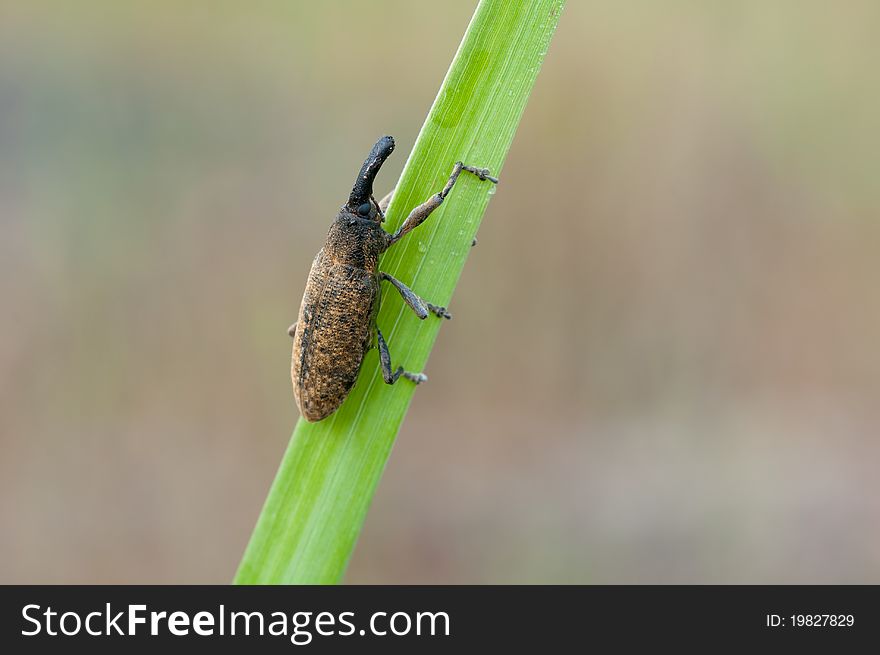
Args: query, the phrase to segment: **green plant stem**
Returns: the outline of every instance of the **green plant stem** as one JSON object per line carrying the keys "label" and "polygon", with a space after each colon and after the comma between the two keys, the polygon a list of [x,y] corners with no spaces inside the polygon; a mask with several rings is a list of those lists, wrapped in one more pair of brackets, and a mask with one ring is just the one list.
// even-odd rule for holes
{"label": "green plant stem", "polygon": [[[326,420],[311,425],[300,418],[234,580],[238,584],[336,583],[342,578],[400,426],[416,387],[403,380],[392,386],[383,384],[376,350],[368,352],[356,385],[342,407]],[[499,175],[565,0],[481,0],[407,162],[387,214],[387,230],[397,229],[409,210],[442,188],[456,160],[488,169]],[[448,304],[493,189],[491,184],[463,174],[447,200],[424,224],[386,253],[380,268],[409,284],[418,294],[438,304]],[[431,317],[420,322],[395,294],[385,292],[377,321],[389,343],[394,367],[400,364],[413,371],[422,371],[442,322]],[[431,393],[429,381],[419,393]]]}

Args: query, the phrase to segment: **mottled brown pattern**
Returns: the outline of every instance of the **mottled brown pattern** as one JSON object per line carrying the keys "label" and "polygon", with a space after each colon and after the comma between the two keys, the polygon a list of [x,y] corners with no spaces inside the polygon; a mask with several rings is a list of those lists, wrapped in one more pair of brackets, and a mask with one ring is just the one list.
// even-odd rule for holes
{"label": "mottled brown pattern", "polygon": [[302,301],[295,333],[292,360],[292,378],[295,398],[302,414],[308,421],[318,421],[328,416],[341,405],[355,381],[365,354],[373,342],[375,313],[378,309],[379,299],[378,255],[387,247],[387,235],[377,222],[357,217],[344,208],[332,225],[326,243],[313,262]]}

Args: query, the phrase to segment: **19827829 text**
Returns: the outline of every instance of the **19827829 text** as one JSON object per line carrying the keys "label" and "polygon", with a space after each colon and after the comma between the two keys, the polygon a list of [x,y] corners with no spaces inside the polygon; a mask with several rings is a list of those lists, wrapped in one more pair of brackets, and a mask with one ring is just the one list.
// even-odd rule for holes
{"label": "19827829 text", "polygon": [[833,614],[824,613],[820,614],[793,614],[785,616],[777,614],[767,614],[765,618],[765,623],[766,627],[793,627],[797,628],[806,627],[852,627],[854,624],[854,615],[850,614]]}

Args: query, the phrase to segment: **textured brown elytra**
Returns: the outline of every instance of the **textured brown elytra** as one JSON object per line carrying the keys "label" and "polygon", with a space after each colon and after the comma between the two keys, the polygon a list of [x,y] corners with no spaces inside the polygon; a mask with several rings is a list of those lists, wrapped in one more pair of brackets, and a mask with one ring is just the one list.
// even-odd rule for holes
{"label": "textured brown elytra", "polygon": [[309,421],[318,421],[330,415],[342,404],[356,380],[365,354],[374,344],[378,346],[384,381],[392,385],[401,375],[417,384],[427,379],[424,374],[405,371],[401,365],[393,372],[388,347],[375,322],[380,300],[380,282],[389,281],[421,320],[432,313],[439,317],[450,318],[445,308],[427,303],[400,281],[378,270],[378,259],[383,252],[423,222],[445,199],[462,171],[468,171],[482,180],[497,181],[487,170],[456,163],[444,189],[414,209],[395,233],[389,234],[381,226],[391,193],[379,203],[373,198],[372,184],[381,166],[394,149],[394,138],[384,135],[373,147],[360,172],[348,200],[332,223],[325,244],[314,259],[308,278],[297,321],[289,330],[293,343],[291,374],[295,399],[304,418]]}

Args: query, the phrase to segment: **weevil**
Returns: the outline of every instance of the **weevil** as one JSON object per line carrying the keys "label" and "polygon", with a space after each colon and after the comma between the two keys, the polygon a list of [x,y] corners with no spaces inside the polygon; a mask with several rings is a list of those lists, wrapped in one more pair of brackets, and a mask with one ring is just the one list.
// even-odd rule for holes
{"label": "weevil", "polygon": [[393,191],[377,203],[373,195],[373,183],[379,170],[395,148],[393,137],[383,135],[372,148],[357,177],[347,203],[343,205],[332,223],[324,245],[315,257],[308,277],[297,320],[288,331],[293,340],[291,372],[294,397],[303,417],[310,422],[322,420],[334,412],[344,401],[356,380],[365,355],[370,348],[377,345],[384,382],[390,385],[402,377],[416,384],[427,381],[425,374],[406,371],[403,366],[393,369],[388,346],[376,322],[381,294],[380,283],[388,281],[420,320],[432,315],[442,318],[451,318],[446,308],[426,302],[402,282],[377,268],[380,255],[425,221],[429,215],[443,203],[462,172],[467,171],[482,180],[497,184],[498,180],[486,169],[456,163],[443,189],[413,209],[397,231],[390,233],[381,228]]}

